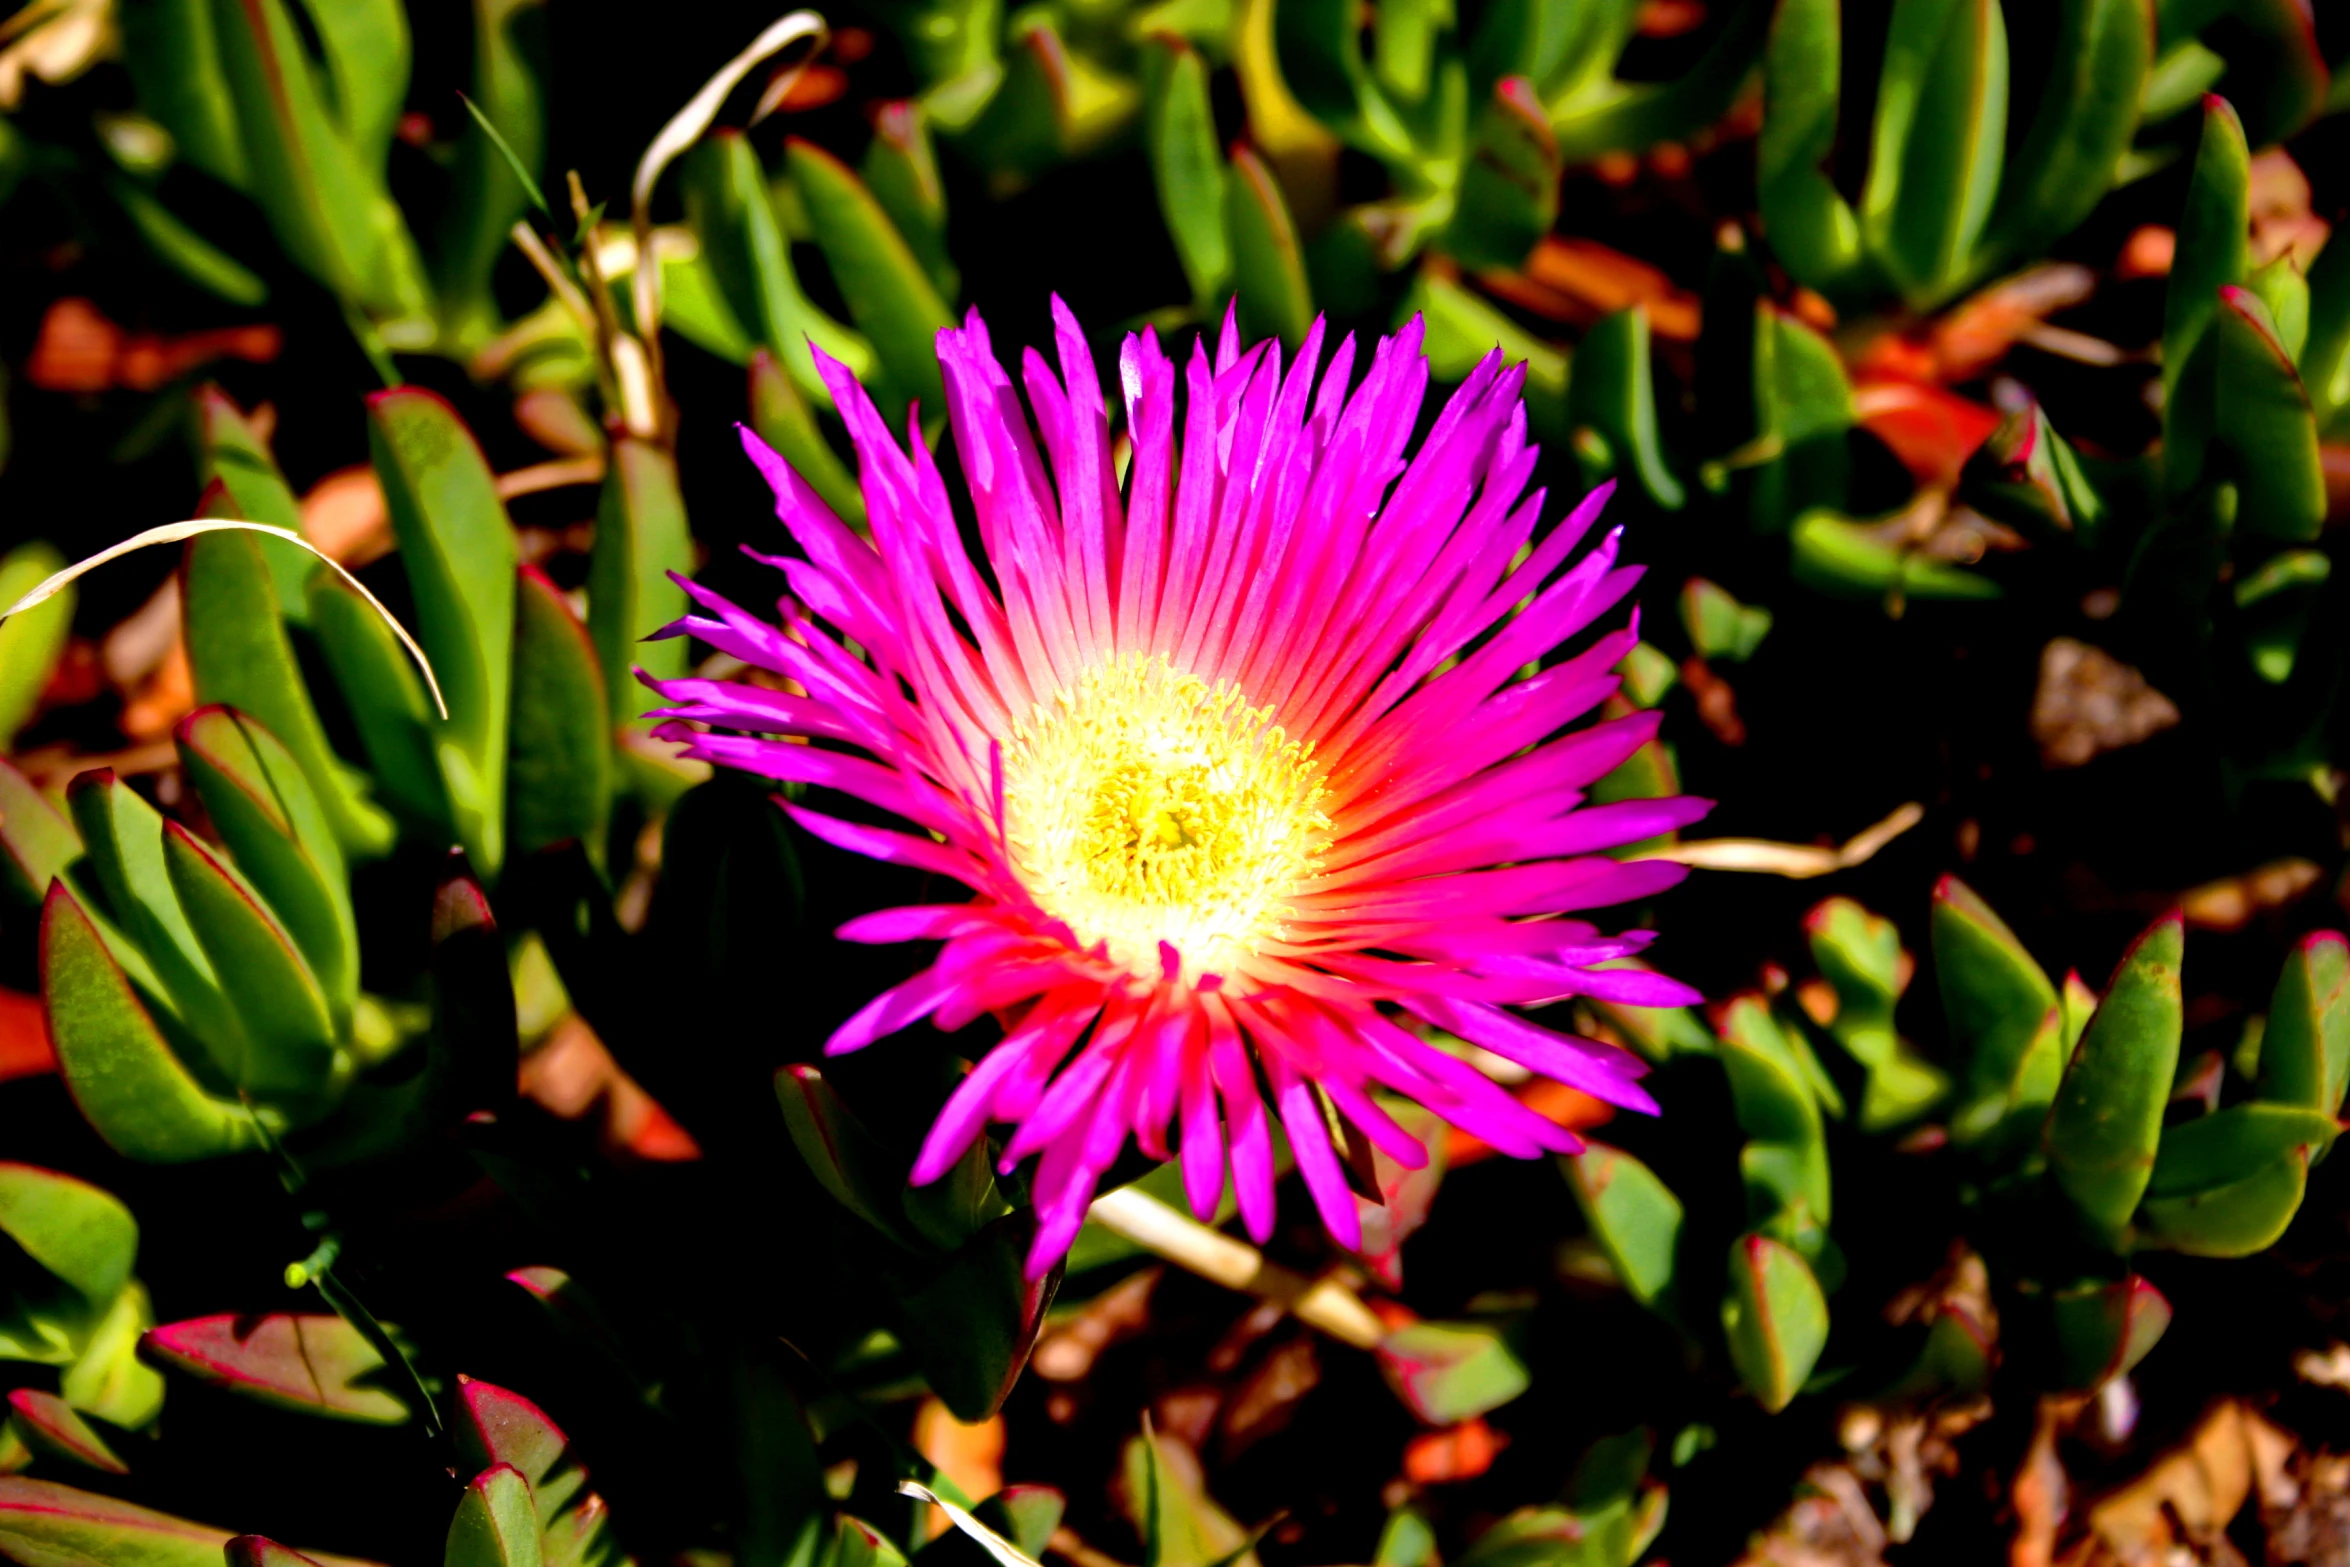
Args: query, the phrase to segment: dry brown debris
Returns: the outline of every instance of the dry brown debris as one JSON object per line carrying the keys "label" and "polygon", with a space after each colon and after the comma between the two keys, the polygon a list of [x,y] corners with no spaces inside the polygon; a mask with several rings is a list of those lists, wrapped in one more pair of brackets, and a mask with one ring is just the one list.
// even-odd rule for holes
{"label": "dry brown debris", "polygon": [[2103,753],[2138,743],[2180,722],[2179,710],[2167,696],[2152,687],[2139,671],[2095,647],[2068,637],[2057,637],[2044,648],[2029,726],[2046,768],[2080,767]]}

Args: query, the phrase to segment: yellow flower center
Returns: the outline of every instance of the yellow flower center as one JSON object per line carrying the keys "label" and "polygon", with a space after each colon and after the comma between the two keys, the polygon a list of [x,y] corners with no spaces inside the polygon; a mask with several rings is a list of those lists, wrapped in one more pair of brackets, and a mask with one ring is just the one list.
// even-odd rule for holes
{"label": "yellow flower center", "polygon": [[1163,656],[1129,654],[1094,669],[1017,724],[1004,753],[1006,832],[1015,869],[1040,908],[1070,925],[1082,946],[1105,942],[1110,959],[1147,978],[1161,973],[1159,942],[1170,942],[1182,956],[1186,977],[1229,972],[1230,964],[1281,931],[1294,890],[1314,872],[1330,823],[1320,809],[1324,776],[1308,745],[1289,740],[1267,708],[1251,709],[1237,688],[1176,671]]}

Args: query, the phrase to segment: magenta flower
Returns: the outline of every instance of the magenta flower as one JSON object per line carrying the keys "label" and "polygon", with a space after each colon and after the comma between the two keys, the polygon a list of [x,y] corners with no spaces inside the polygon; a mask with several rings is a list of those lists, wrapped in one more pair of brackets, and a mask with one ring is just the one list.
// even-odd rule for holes
{"label": "magenta flower", "polygon": [[1604,486],[1543,534],[1518,369],[1489,356],[1452,396],[1414,456],[1404,455],[1429,381],[1418,321],[1379,343],[1352,393],[1353,338],[1322,367],[1320,322],[1286,371],[1278,343],[1241,350],[1229,318],[1213,362],[1199,343],[1180,373],[1151,334],[1125,338],[1119,358],[1132,460],[1123,480],[1093,360],[1074,317],[1054,300],[1059,377],[1033,349],[1022,361],[1027,416],[977,314],[938,336],[952,426],[994,587],[965,550],[952,501],[914,422],[901,449],[847,371],[821,362],[858,452],[872,543],[845,527],[787,464],[745,432],[802,558],[772,558],[790,585],[774,626],[691,584],[706,613],[670,627],[791,682],[794,693],[723,679],[662,680],[664,734],[706,760],[853,796],[913,824],[893,832],[785,804],[803,828],[834,845],[962,882],[972,901],[888,910],[850,921],[843,940],[943,943],[933,965],[869,1003],[830,1039],[828,1053],[853,1051],[926,1017],[950,1031],[993,1013],[1006,1031],[948,1101],[913,1167],[917,1184],[943,1175],[991,1121],[1014,1124],[1001,1167],[1038,1157],[1032,1275],[1061,1257],[1129,1134],[1152,1158],[1180,1157],[1191,1206],[1212,1216],[1229,1170],[1243,1223],[1261,1241],[1274,1224],[1272,1114],[1278,1115],[1314,1203],[1340,1243],[1359,1245],[1358,1218],[1323,1108],[1408,1168],[1427,1154],[1374,1097],[1384,1089],[1519,1157],[1582,1146],[1429,1034],[1449,1035],[1620,1106],[1653,1111],[1634,1056],[1534,1024],[1511,1009],[1582,995],[1652,1006],[1697,1000],[1687,986],[1641,969],[1599,965],[1643,950],[1652,932],[1605,933],[1570,914],[1649,896],[1681,880],[1682,866],[1603,853],[1695,821],[1708,803],[1688,797],[1587,806],[1584,791],[1654,735],[1653,712],[1567,730],[1615,691],[1636,621],[1528,678],[1521,673],[1619,604],[1639,574],[1616,563],[1617,534],[1570,560],[1607,498]]}

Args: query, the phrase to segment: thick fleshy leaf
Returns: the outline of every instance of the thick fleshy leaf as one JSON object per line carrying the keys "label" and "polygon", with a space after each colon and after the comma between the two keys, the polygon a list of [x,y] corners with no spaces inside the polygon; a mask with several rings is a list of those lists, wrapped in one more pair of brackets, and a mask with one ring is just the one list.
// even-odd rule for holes
{"label": "thick fleshy leaf", "polygon": [[[287,253],[331,291],[379,317],[420,315],[423,304],[420,271],[412,244],[376,168],[370,166],[350,132],[328,109],[329,88],[309,56],[296,23],[282,0],[213,0],[220,61],[235,103],[249,189]],[[361,68],[380,72],[385,62],[378,59]]]}
{"label": "thick fleshy leaf", "polygon": [[1427,331],[1423,346],[1437,380],[1454,384],[1466,378],[1485,355],[1498,346],[1506,363],[1527,365],[1525,396],[1532,431],[1545,438],[1565,439],[1571,432],[1567,414],[1568,362],[1565,353],[1533,336],[1469,289],[1431,274],[1422,274],[1399,308],[1398,321],[1421,315]]}
{"label": "thick fleshy leaf", "polygon": [[2262,1100],[2338,1115],[2350,1077],[2350,946],[2340,932],[2322,931],[2305,938],[2288,957],[2279,976],[2260,1042],[2258,1091]]}
{"label": "thick fleshy leaf", "polygon": [[1584,1153],[1559,1159],[1591,1233],[1626,1289],[1635,1299],[1669,1317],[1683,1213],[1681,1201],[1645,1164],[1624,1151],[1588,1139]]}
{"label": "thick fleshy leaf", "polygon": [[1552,103],[1554,131],[1558,136],[1562,158],[1568,165],[1588,161],[1607,153],[1647,149],[1661,142],[1685,142],[1724,117],[1749,81],[1774,9],[1767,5],[1743,5],[1732,10],[1703,53],[1678,76],[1659,81],[1613,84],[1621,89],[1585,95],[1586,102],[1571,104]]}
{"label": "thick fleshy leaf", "polygon": [[1277,337],[1292,350],[1302,343],[1314,314],[1298,233],[1277,180],[1262,159],[1246,145],[1235,146],[1225,187],[1225,221],[1232,248],[1233,277],[1242,334],[1251,338]]}
{"label": "thick fleshy leaf", "polygon": [[2085,1391],[2132,1370],[2156,1344],[2171,1321],[2172,1310],[2166,1298],[2144,1279],[2134,1275],[2116,1282],[2085,1284],[2051,1294],[2050,1310],[2055,1342],[2057,1382],[2060,1387]]}
{"label": "thick fleshy leaf", "polygon": [[1383,1375],[1414,1414],[1429,1425],[1451,1425],[1496,1408],[1522,1395],[1532,1383],[1522,1360],[1509,1343],[1504,1329],[1495,1323],[1463,1322],[1418,1322],[1394,1330],[1380,1342],[1376,1354]]}
{"label": "thick fleshy leaf", "polygon": [[1814,959],[1836,994],[1837,1009],[1827,1031],[1868,1073],[1858,1123],[1864,1131],[1879,1131],[1911,1121],[1937,1105],[1948,1094],[1949,1080],[1939,1069],[1918,1055],[1894,1030],[1894,1007],[1906,983],[1905,958],[1895,926],[1849,899],[1836,898],[1815,907],[1804,921]]}
{"label": "thick fleshy leaf", "polygon": [[778,222],[759,160],[740,132],[716,130],[680,161],[679,174],[689,224],[699,239],[705,261],[720,293],[745,332],[777,356],[805,397],[827,409],[831,401],[810,355],[811,342],[864,380],[878,364],[871,344],[828,316],[809,300],[791,264],[788,243]]}
{"label": "thick fleshy leaf", "polygon": [[493,476],[477,443],[445,400],[419,387],[401,387],[369,397],[369,443],[415,603],[418,635],[444,689],[450,718],[430,731],[458,838],[482,873],[494,878],[503,860],[504,805],[517,546]]}
{"label": "thick fleshy leaf", "polygon": [[0,1476],[0,1556],[27,1567],[220,1567],[229,1532],[55,1483],[18,1476]]}
{"label": "thick fleshy leaf", "polygon": [[164,823],[164,859],[170,881],[242,1027],[244,1051],[230,1064],[229,1083],[267,1102],[290,1101],[299,1107],[326,1091],[348,1065],[338,1049],[340,1037],[324,992],[287,932],[248,884],[198,838],[174,821]]}
{"label": "thick fleshy leaf", "polygon": [[33,906],[44,896],[50,883],[82,854],[80,837],[67,817],[4,757],[0,757],[0,886],[22,903]]}
{"label": "thick fleshy leaf", "polygon": [[195,788],[216,833],[228,847],[240,871],[287,930],[325,995],[336,1038],[347,1036],[358,987],[358,940],[340,845],[320,804],[290,752],[253,718],[214,704],[197,710],[176,726],[175,739],[186,777]]}
{"label": "thick fleshy leaf", "polygon": [[126,13],[122,30],[123,60],[136,90],[139,108],[169,131],[179,157],[232,188],[243,189],[248,181],[235,101],[223,74],[211,0],[144,0]]}
{"label": "thick fleshy leaf", "polygon": [[463,353],[502,324],[491,285],[497,265],[511,243],[510,226],[528,210],[531,199],[514,164],[536,181],[544,157],[546,107],[544,81],[549,62],[545,0],[481,0],[473,6],[472,77],[467,99],[483,123],[468,123],[458,141],[451,195],[435,255],[435,283],[454,345]]}
{"label": "thick fleshy leaf", "polygon": [[428,965],[433,1020],[428,1045],[428,1073],[435,1085],[427,1107],[433,1130],[478,1111],[499,1112],[511,1104],[516,1094],[518,1042],[514,988],[505,948],[486,896],[458,855],[452,852],[434,896]]}
{"label": "thick fleshy leaf", "polygon": [[2242,635],[2254,672],[2267,682],[2281,685],[2290,679],[2299,659],[2301,646],[2320,607],[2331,572],[2331,559],[2318,550],[2282,550],[2236,580],[2230,591],[2239,612]]}
{"label": "thick fleshy leaf", "polygon": [[474,1477],[463,1492],[449,1530],[444,1557],[445,1567],[541,1567],[543,1558],[537,1517],[528,1481],[511,1465],[499,1464]]}
{"label": "thick fleshy leaf", "polygon": [[203,1058],[225,1076],[243,1058],[244,1028],[171,883],[164,848],[165,818],[108,768],[78,774],[68,786],[68,803],[86,853],[86,872],[127,942],[108,942],[117,962],[128,965],[135,981],[155,987],[159,998],[192,1031]]}
{"label": "thick fleshy leaf", "polygon": [[211,1158],[260,1146],[262,1139],[252,1112],[207,1092],[180,1062],[92,920],[62,881],[45,901],[41,929],[42,982],[49,1029],[66,1085],[80,1113],[113,1149],[131,1159],[155,1164]]}
{"label": "thick fleshy leaf", "polygon": [[1146,1428],[1126,1444],[1121,1470],[1126,1511],[1143,1541],[1144,1567],[1246,1567],[1250,1538],[1236,1520],[1205,1493],[1198,1464],[1173,1438]]}
{"label": "thick fleshy leaf", "polygon": [[108,1192],[68,1175],[27,1164],[0,1161],[0,1238],[7,1243],[9,1292],[0,1296],[0,1356],[61,1365],[80,1352],[129,1285],[139,1233],[131,1211]]}
{"label": "thick fleshy leaf", "polygon": [[1876,258],[1914,305],[1938,302],[1967,281],[1999,187],[2006,133],[2008,66],[2005,20],[1999,0],[1894,0],[1879,84],[1868,179],[1861,201],[1861,227]]}
{"label": "thick fleshy leaf", "polygon": [[[300,505],[262,435],[216,384],[206,383],[196,394],[200,475],[207,488],[205,513],[265,523],[297,533],[303,532]],[[316,563],[305,551],[275,539],[251,535],[266,562],[282,616],[289,622],[304,623],[308,617],[306,582]]]}
{"label": "thick fleshy leaf", "polygon": [[1764,65],[1764,119],[1758,147],[1757,193],[1766,239],[1787,270],[1814,288],[1833,292],[1854,282],[1863,262],[1858,216],[1839,193],[1824,166],[1834,148],[1839,104],[1841,21],[1837,0],[1782,0],[1774,9]]}
{"label": "thick fleshy leaf", "polygon": [[1517,268],[1557,219],[1561,159],[1548,114],[1532,82],[1518,75],[1499,81],[1477,118],[1453,217],[1444,237],[1445,246],[1466,268]]}
{"label": "thick fleshy leaf", "polygon": [[865,526],[865,510],[857,479],[826,438],[809,400],[768,349],[761,347],[751,351],[748,362],[751,423],[758,436],[786,460],[840,518],[861,532]]}
{"label": "thick fleshy leaf", "polygon": [[612,723],[604,676],[589,634],[555,585],[537,567],[525,566],[518,575],[508,776],[509,804],[508,838],[514,853],[527,855],[554,843],[575,839],[600,861],[611,804]]}
{"label": "thick fleshy leaf", "polygon": [[814,1066],[792,1065],[777,1072],[776,1090],[791,1140],[817,1180],[833,1198],[898,1245],[911,1247],[917,1244],[908,1231],[896,1194],[904,1182],[885,1150],[842,1101]]}
{"label": "thick fleshy leaf", "polygon": [[74,1409],[56,1395],[32,1388],[17,1388],[8,1395],[11,1417],[17,1432],[35,1451],[116,1476],[130,1473],[129,1467],[115,1454],[102,1437]]}
{"label": "thick fleshy leaf", "polygon": [[2175,912],[2155,922],[2128,949],[2071,1058],[2051,1111],[2045,1142],[2051,1175],[2092,1235],[2117,1238],[2147,1187],[2154,1165],[2163,1112],[2177,1068],[2182,1022],[2180,968],[2183,956],[2183,923]]}
{"label": "thick fleshy leaf", "polygon": [[2234,109],[2223,98],[2207,97],[2201,140],[2177,234],[2177,241],[2165,301],[2162,360],[2166,402],[2166,432],[2173,423],[2178,383],[2214,314],[2220,288],[2241,282],[2247,269],[2246,240],[2249,218],[2249,153],[2243,127]]}
{"label": "thick fleshy leaf", "polygon": [[[74,595],[68,591],[0,625],[0,750],[4,750],[34,714],[68,638],[74,609]],[[18,546],[0,559],[0,605],[12,604],[67,564],[47,544],[31,543]]]}
{"label": "thick fleshy leaf", "polygon": [[2143,0],[2061,0],[2054,48],[2048,57],[2053,69],[2014,162],[2000,188],[1988,242],[2005,256],[2032,256],[2082,223],[2114,182],[2139,121],[2143,91],[2153,64],[2155,20]]}
{"label": "thick fleshy leaf", "polygon": [[1668,511],[1680,508],[1687,492],[1665,456],[1657,419],[1657,394],[1651,362],[1650,325],[1645,307],[1637,305],[1605,317],[1589,331],[1569,367],[1569,413],[1577,425],[1596,433],[1605,446],[1609,471],[1633,476],[1652,503]]}
{"label": "thick fleshy leaf", "polygon": [[[1140,91],[1129,78],[1104,70],[1066,42],[1052,12],[1039,10],[1023,14],[1003,52],[1000,84],[975,119],[962,128],[961,146],[1004,186],[1017,186],[1057,163],[1096,148],[1123,132],[1140,109]],[[933,107],[944,117],[944,103],[934,94]]]}
{"label": "thick fleshy leaf", "polygon": [[1025,1367],[1063,1274],[1058,1264],[1042,1279],[1027,1278],[1024,1265],[1034,1236],[1034,1213],[1021,1209],[989,1223],[941,1261],[918,1259],[893,1266],[892,1297],[899,1336],[915,1357],[931,1387],[958,1420],[971,1424],[995,1415]]}
{"label": "thick fleshy leaf", "polygon": [[2308,333],[2299,358],[2299,371],[2322,431],[2328,428],[2350,400],[2350,240],[2339,244],[2329,242],[2309,269],[2310,320]]}
{"label": "thick fleshy leaf", "polygon": [[309,582],[310,623],[326,663],[353,719],[371,774],[387,803],[410,821],[424,824],[444,842],[450,837],[450,811],[435,752],[434,728],[441,722],[414,667],[398,639],[366,600],[332,571],[315,570]]}
{"label": "thick fleshy leaf", "polygon": [[198,701],[228,705],[258,720],[292,754],[348,855],[371,859],[388,851],[395,833],[389,817],[367,797],[364,781],[333,754],[280,613],[277,585],[260,536],[246,530],[209,532],[189,541],[182,556],[181,581],[184,641]]}
{"label": "thick fleshy leaf", "polygon": [[[2237,527],[2246,532],[2286,541],[2305,542],[2317,539],[2327,511],[2325,476],[2319,456],[2317,428],[2305,391],[2266,305],[2249,289],[2223,286],[2210,329],[2213,355],[2214,400],[2210,441],[2231,454],[2222,475],[2238,488]],[[2191,468],[2175,483],[2191,484],[2196,476]]]}
{"label": "thick fleshy leaf", "polygon": [[368,1424],[399,1425],[411,1418],[407,1404],[383,1386],[395,1373],[356,1327],[336,1314],[278,1313],[255,1316],[215,1315],[162,1325],[145,1334],[141,1353],[155,1363],[276,1408]]}
{"label": "thick fleshy leaf", "polygon": [[947,205],[927,115],[918,99],[884,103],[874,112],[874,135],[861,166],[862,179],[899,234],[921,262],[940,298],[952,302],[960,293],[960,277],[946,246]]}
{"label": "thick fleshy leaf", "polygon": [[1692,577],[1685,583],[1678,601],[1682,624],[1695,652],[1711,661],[1742,663],[1753,656],[1772,627],[1772,614],[1766,607],[1743,605],[1725,589],[1704,577]]}
{"label": "thick fleshy leaf", "polygon": [[2000,597],[2000,586],[1982,577],[1923,556],[1886,539],[1879,529],[1819,509],[1797,517],[1792,532],[1792,573],[1797,580],[1820,591],[1840,597],[1935,600],[1986,600]]}
{"label": "thick fleshy leaf", "polygon": [[1161,35],[1142,45],[1145,104],[1144,133],[1160,210],[1196,302],[1204,305],[1221,295],[1230,282],[1232,251],[1225,210],[1227,177],[1209,96],[1207,65],[1198,52],[1180,39]]}
{"label": "thick fleshy leaf", "polygon": [[787,143],[787,165],[833,277],[855,324],[871,344],[880,369],[901,402],[911,398],[927,409],[944,408],[944,393],[936,343],[937,333],[954,325],[954,317],[917,254],[853,170],[817,145],[795,137]]}
{"label": "thick fleshy leaf", "polygon": [[1732,1362],[1741,1380],[1766,1410],[1774,1413],[1786,1407],[1808,1379],[1827,1340],[1828,1314],[1825,1298],[1809,1265],[1798,1252],[1762,1234],[1749,1234],[1731,1247],[1728,1288],[1722,1307],[1722,1320]]}
{"label": "thick fleshy leaf", "polygon": [[2290,1105],[2254,1101],[2227,1107],[2165,1129],[2146,1192],[2148,1200],[2185,1195],[2226,1186],[2292,1154],[2321,1151],[2332,1143],[2339,1129],[2331,1112]]}
{"label": "thick fleshy leaf", "polygon": [[547,1567],[600,1563],[616,1553],[606,1535],[607,1507],[600,1497],[587,1489],[588,1472],[573,1453],[566,1435],[538,1406],[520,1395],[471,1378],[458,1378],[459,1412],[452,1431],[464,1462],[485,1469],[504,1463],[519,1472],[529,1485]]}
{"label": "thick fleshy leaf", "polygon": [[2107,513],[2106,503],[2089,483],[2072,448],[2055,429],[2037,399],[2011,415],[1970,457],[1961,478],[1960,497],[1985,515],[2040,539],[2068,538],[2083,546],[2096,545]]}
{"label": "thick fleshy leaf", "polygon": [[[2265,1249],[2281,1237],[2299,1208],[2306,1189],[2309,1151],[2300,1147],[2214,1185],[2146,1196],[2138,1212],[2137,1235],[2141,1243],[2206,1257],[2244,1257]],[[2290,1116],[2310,1113],[2286,1111]]]}
{"label": "thick fleshy leaf", "polygon": [[148,1426],[160,1411],[164,1390],[161,1375],[137,1359],[138,1338],[154,1324],[151,1306],[146,1289],[134,1280],[116,1296],[113,1303],[88,1336],[79,1357],[60,1371],[60,1392],[69,1406],[129,1430]]}

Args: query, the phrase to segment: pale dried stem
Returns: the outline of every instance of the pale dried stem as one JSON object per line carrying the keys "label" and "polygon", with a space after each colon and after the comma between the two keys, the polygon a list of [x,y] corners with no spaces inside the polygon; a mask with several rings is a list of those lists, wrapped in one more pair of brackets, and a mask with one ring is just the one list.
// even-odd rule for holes
{"label": "pale dried stem", "polygon": [[1260,1251],[1188,1216],[1144,1192],[1128,1186],[1097,1199],[1088,1211],[1091,1220],[1162,1258],[1229,1289],[1255,1294],[1283,1306],[1300,1320],[1342,1342],[1364,1349],[1374,1348],[1386,1335],[1385,1325],[1356,1294],[1335,1278],[1311,1280],[1267,1260]]}

